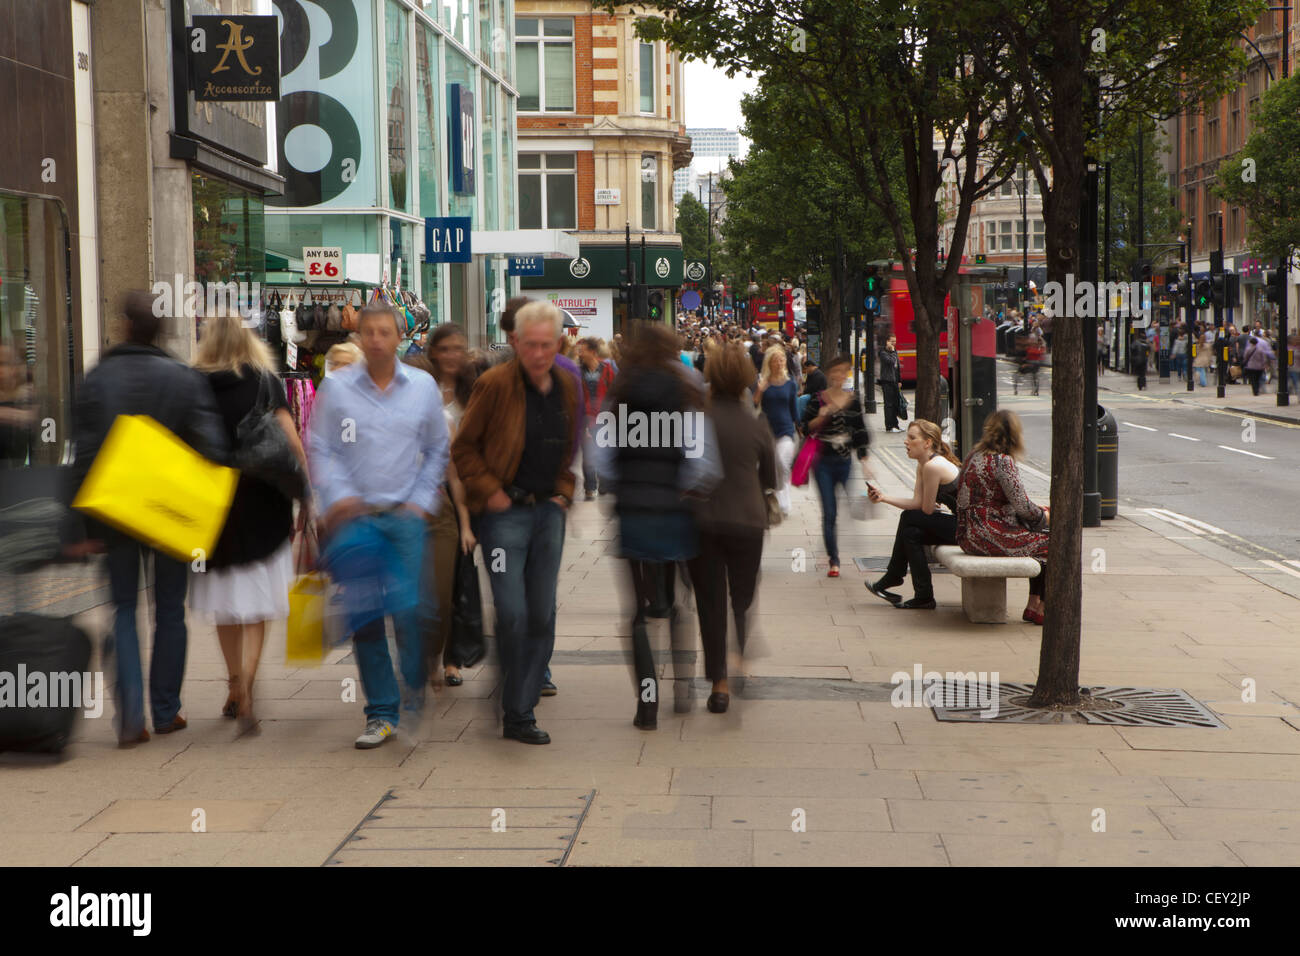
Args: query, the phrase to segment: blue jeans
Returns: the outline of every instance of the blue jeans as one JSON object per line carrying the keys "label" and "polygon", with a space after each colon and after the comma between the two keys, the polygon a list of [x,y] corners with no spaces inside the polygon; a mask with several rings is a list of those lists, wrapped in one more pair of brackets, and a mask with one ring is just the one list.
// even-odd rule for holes
{"label": "blue jeans", "polygon": [[502,512],[484,512],[480,517],[480,541],[489,571],[495,609],[495,636],[501,663],[504,723],[511,727],[535,722],[534,710],[554,646],[557,584],[564,541],[565,511],[551,501],[531,506],[514,506]]}
{"label": "blue jeans", "polygon": [[820,451],[813,468],[813,475],[821,502],[823,525],[823,538],[829,561],[833,565],[839,564],[836,534],[837,503],[835,492],[835,485],[845,486],[851,471],[851,458],[841,456],[823,447]]}
{"label": "blue jeans", "polygon": [[322,561],[338,583],[347,589],[358,589],[373,594],[380,603],[367,609],[348,608],[356,660],[366,701],[365,712],[367,719],[384,719],[397,727],[400,718],[401,694],[386,640],[385,613],[392,616],[403,681],[417,702],[422,698],[426,674],[425,659],[420,625],[422,612],[420,597],[426,534],[426,522],[410,512],[395,511],[361,517],[342,528],[328,541]]}
{"label": "blue jeans", "polygon": [[1207,369],[1204,367],[1196,367],[1198,381],[1199,387],[1207,387]]}
{"label": "blue jeans", "polygon": [[187,634],[184,603],[188,584],[188,568],[186,564],[156,552],[132,538],[115,534],[108,538],[107,561],[111,599],[115,609],[113,633],[117,675],[117,730],[122,737],[133,738],[144,728],[142,662],[136,617],[142,554],[153,557],[155,634],[149,679],[150,707],[155,728],[170,723],[179,712],[187,649]]}

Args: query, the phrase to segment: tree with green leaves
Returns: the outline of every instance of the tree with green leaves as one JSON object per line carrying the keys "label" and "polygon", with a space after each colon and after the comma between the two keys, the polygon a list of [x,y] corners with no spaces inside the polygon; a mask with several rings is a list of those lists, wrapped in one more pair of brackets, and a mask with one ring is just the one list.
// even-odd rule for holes
{"label": "tree with green leaves", "polygon": [[[783,279],[805,288],[807,296],[821,305],[821,362],[838,353],[844,307],[840,300],[844,274],[835,252],[841,251],[845,262],[858,264],[888,256],[892,246],[887,223],[856,186],[852,174],[836,154],[816,138],[814,131],[802,128],[791,110],[797,101],[792,90],[766,78],[755,93],[743,99],[744,131],[752,146],[744,163],[732,161],[730,178],[722,181],[727,198],[727,216],[722,225],[725,250],[721,258],[724,271],[736,277],[739,285],[747,285],[751,267],[759,284],[771,285]],[[721,259],[715,247],[715,272]]]}
{"label": "tree with green leaves", "polygon": [[703,260],[707,257],[709,242],[708,238],[709,216],[705,206],[688,191],[682,197],[677,206],[677,232],[681,235],[684,260]]}
{"label": "tree with green leaves", "polygon": [[1251,250],[1258,257],[1289,261],[1300,247],[1300,78],[1293,75],[1275,83],[1265,91],[1252,115],[1253,132],[1240,153],[1220,165],[1216,195],[1245,209]]}
{"label": "tree with green leaves", "polygon": [[[1141,122],[1132,120],[1110,140],[1110,145],[1101,156],[1101,161],[1108,164],[1110,179],[1110,268],[1121,281],[1129,281],[1133,267],[1139,259],[1149,259],[1155,264],[1175,259],[1182,218],[1175,202],[1176,195],[1167,182],[1161,162],[1161,155],[1168,151],[1154,120],[1144,117]],[[1142,233],[1139,237],[1138,213],[1139,177],[1141,181],[1142,212]],[[1139,175],[1139,148],[1141,170]]]}
{"label": "tree with green leaves", "polygon": [[[949,14],[955,29],[970,40],[971,68],[1002,97],[1008,114],[1022,119],[1026,130],[1025,151],[1044,197],[1047,281],[1063,283],[1068,274],[1082,280],[1080,222],[1096,210],[1082,208],[1087,170],[1124,130],[1116,116],[1165,117],[1231,89],[1247,62],[1234,37],[1254,22],[1267,0],[1181,0],[1174,16],[1165,0],[970,0],[952,3]],[[1084,375],[1095,373],[1085,361],[1084,322],[1067,316],[1054,322],[1051,482],[1051,536],[1046,585],[1048,603],[1035,690],[1029,703],[1042,707],[1078,705],[1081,634],[1081,560],[1083,488]]]}
{"label": "tree with green leaves", "polygon": [[[640,19],[637,33],[648,39],[666,39],[685,58],[708,59],[729,73],[757,73],[789,90],[792,102],[785,121],[808,131],[841,161],[852,177],[852,188],[878,208],[912,298],[917,346],[916,416],[942,421],[939,394],[939,337],[946,326],[945,301],[957,282],[973,201],[993,191],[1013,173],[1018,127],[1014,117],[1001,116],[986,84],[961,64],[969,60],[971,38],[952,29],[951,12],[959,0],[903,0],[866,4],[827,0],[654,0],[644,5],[667,15]],[[940,262],[939,190],[949,161],[957,166],[954,236],[948,258]],[[620,4],[599,0],[596,6],[612,11]]]}

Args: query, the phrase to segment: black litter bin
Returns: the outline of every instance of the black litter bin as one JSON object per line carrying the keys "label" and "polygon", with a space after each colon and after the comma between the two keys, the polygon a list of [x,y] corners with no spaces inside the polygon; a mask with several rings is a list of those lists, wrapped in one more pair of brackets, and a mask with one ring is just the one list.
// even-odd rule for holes
{"label": "black litter bin", "polygon": [[1098,405],[1097,457],[1098,485],[1100,500],[1099,516],[1103,519],[1114,519],[1117,515],[1118,481],[1118,437],[1117,422],[1113,414],[1103,406]]}

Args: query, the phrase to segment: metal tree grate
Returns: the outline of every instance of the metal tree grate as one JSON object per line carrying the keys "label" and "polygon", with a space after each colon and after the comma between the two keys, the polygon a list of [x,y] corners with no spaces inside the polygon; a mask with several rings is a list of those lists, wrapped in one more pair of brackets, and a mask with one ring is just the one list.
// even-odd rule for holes
{"label": "metal tree grate", "polygon": [[1001,722],[1043,724],[1081,723],[1102,726],[1228,728],[1217,716],[1183,690],[1124,687],[1093,687],[1080,689],[1085,698],[1079,708],[1058,710],[1027,707],[1028,700],[1034,689],[1032,684],[1004,682],[998,684],[998,713],[992,717],[983,717],[984,709],[970,701],[970,685],[945,679],[934,686],[942,688],[942,698],[945,702],[965,700],[970,706],[937,706],[933,708],[936,720],[948,722]]}

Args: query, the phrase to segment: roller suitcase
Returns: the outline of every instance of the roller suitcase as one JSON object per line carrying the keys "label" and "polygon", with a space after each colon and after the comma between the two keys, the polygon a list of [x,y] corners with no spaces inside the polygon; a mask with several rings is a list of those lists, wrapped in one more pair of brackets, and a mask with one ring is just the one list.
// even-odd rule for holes
{"label": "roller suitcase", "polygon": [[0,751],[60,753],[70,739],[77,714],[93,703],[102,709],[102,679],[96,687],[90,672],[91,642],[88,636],[68,619],[21,613],[0,618]]}

